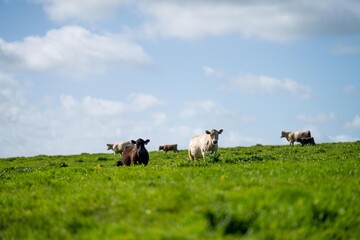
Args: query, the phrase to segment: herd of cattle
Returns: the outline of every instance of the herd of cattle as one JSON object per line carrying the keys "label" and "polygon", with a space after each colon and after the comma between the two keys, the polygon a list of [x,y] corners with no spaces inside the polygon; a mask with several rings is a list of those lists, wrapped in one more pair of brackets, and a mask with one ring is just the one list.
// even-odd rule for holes
{"label": "herd of cattle", "polygon": [[[114,157],[118,152],[123,158],[116,163],[117,166],[121,166],[125,165],[127,166],[141,164],[147,165],[149,161],[149,153],[145,147],[150,141],[149,139],[145,140],[139,138],[137,141],[133,140],[119,143],[111,144],[107,144],[108,150],[114,150]],[[218,146],[218,142],[219,134],[223,133],[223,129],[219,130],[213,129],[210,131],[206,130],[203,134],[192,137],[189,143],[188,154],[190,161],[199,158],[205,158],[205,154],[208,152],[213,153],[217,152]],[[302,146],[309,144],[310,145],[315,145],[314,139],[311,135],[310,131],[296,132],[291,132],[281,131],[281,138],[286,138],[290,143],[293,147],[294,142],[300,142]],[[159,146],[159,151],[162,150],[166,153],[170,151],[178,152],[177,144],[167,145]]]}

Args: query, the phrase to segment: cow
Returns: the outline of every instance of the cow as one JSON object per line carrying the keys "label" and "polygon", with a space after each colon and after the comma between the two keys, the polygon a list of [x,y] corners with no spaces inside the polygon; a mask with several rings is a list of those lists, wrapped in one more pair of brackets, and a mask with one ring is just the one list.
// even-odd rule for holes
{"label": "cow", "polygon": [[294,141],[299,142],[299,139],[302,138],[311,137],[311,133],[308,129],[308,131],[298,132],[290,132],[282,131],[281,134],[281,138],[285,137],[290,143],[290,145],[294,145]]}
{"label": "cow", "polygon": [[300,138],[299,141],[300,142],[302,146],[309,144],[310,145],[315,145],[315,142],[313,137],[307,137],[303,138]]}
{"label": "cow", "polygon": [[115,157],[117,153],[120,153],[121,156],[122,154],[125,149],[125,148],[129,147],[133,145],[131,141],[124,141],[126,142],[121,142],[113,144],[106,144],[108,148],[107,150],[112,150],[114,151],[114,155]]}
{"label": "cow", "polygon": [[196,158],[205,158],[206,151],[207,152],[215,153],[217,151],[218,147],[218,140],[219,134],[223,133],[223,129],[217,130],[214,129],[210,131],[206,130],[204,134],[198,135],[190,139],[188,152],[189,158],[190,160],[194,160]]}
{"label": "cow", "polygon": [[144,146],[150,142],[150,140],[148,139],[144,141],[143,139],[139,138],[137,141],[131,140],[132,145],[131,147],[127,147],[123,152],[122,156],[122,160],[118,161],[115,165],[120,166],[126,165],[127,166],[141,164],[147,165],[149,161],[149,155],[147,150]]}
{"label": "cow", "polygon": [[162,150],[166,153],[169,151],[173,150],[174,152],[178,152],[177,145],[178,144],[173,144],[169,145],[165,145],[159,146],[159,151]]}

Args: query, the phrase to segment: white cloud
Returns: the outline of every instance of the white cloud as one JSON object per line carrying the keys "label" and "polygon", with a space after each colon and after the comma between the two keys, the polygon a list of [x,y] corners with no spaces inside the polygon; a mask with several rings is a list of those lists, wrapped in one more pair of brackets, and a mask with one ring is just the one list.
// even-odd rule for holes
{"label": "white cloud", "polygon": [[163,112],[157,112],[152,115],[153,121],[154,119],[154,124],[158,126],[161,125],[165,124],[168,120],[167,114]]}
{"label": "white cloud", "polygon": [[70,20],[93,21],[102,20],[121,13],[122,9],[130,7],[136,9],[133,11],[139,11],[138,15],[145,19],[140,29],[146,36],[158,36],[173,37],[185,39],[194,39],[209,36],[216,36],[235,33],[248,38],[256,38],[274,41],[287,41],[312,36],[343,36],[359,34],[360,6],[358,0],[332,0],[324,2],[320,1],[315,2],[310,0],[298,1],[294,0],[286,1],[275,0],[271,1],[234,1],[230,0],[218,1],[208,1],[198,0],[188,1],[184,0],[180,1],[176,0],[167,1],[161,0],[90,0],[85,3],[81,0],[32,0],[43,5],[46,14],[54,21],[61,22]]}
{"label": "white cloud", "polygon": [[204,66],[202,69],[204,74],[208,76],[212,76],[215,75],[216,72],[214,68],[213,70],[213,68],[208,66]]}
{"label": "white cloud", "polygon": [[258,76],[249,74],[242,74],[230,80],[230,84],[227,88],[230,90],[237,90],[243,93],[250,94],[268,93],[272,93],[276,91],[283,91],[292,94],[296,95],[303,98],[309,98],[312,96],[312,92],[310,88],[306,86],[302,85],[296,81],[291,79],[285,79],[283,80],[263,75]]}
{"label": "white cloud", "polygon": [[146,54],[141,46],[135,44],[120,36],[114,35],[101,35],[95,34],[79,26],[67,26],[59,29],[51,30],[44,37],[34,36],[26,37],[23,41],[7,43],[0,38],[0,67],[15,68],[20,68],[32,71],[47,71],[56,70],[66,74],[80,74],[99,72],[112,66],[121,67],[144,66],[151,64],[152,60]]}
{"label": "white cloud", "polygon": [[133,109],[133,111],[141,111],[150,108],[161,106],[165,105],[165,103],[152,95],[148,94],[133,93],[129,95],[128,99],[128,103],[131,109]]}
{"label": "white cloud", "polygon": [[6,74],[0,72],[0,102],[3,103],[9,101],[15,100],[15,101],[19,99],[19,95],[22,95],[22,91],[18,91],[21,89],[21,84],[17,81],[10,75]]}
{"label": "white cloud", "polygon": [[356,87],[351,85],[348,85],[344,87],[343,90],[344,94],[351,96],[358,97],[360,97],[360,89]]}
{"label": "white cloud", "polygon": [[13,76],[0,72],[0,119],[6,119],[12,122],[16,115],[22,112],[23,108],[26,103],[26,96],[27,88],[13,77]]}
{"label": "white cloud", "polygon": [[131,93],[128,97],[126,102],[106,100],[107,99],[96,98],[89,96],[84,97],[80,100],[76,100],[73,96],[64,95],[60,97],[61,104],[66,113],[71,114],[77,114],[81,113],[90,116],[104,117],[113,116],[117,116],[128,113],[133,113],[145,111],[149,109],[155,108],[166,104],[152,95],[139,93]]}
{"label": "white cloud", "polygon": [[360,129],[360,116],[358,115],[357,114],[351,122],[347,122],[345,125],[345,127],[352,129]]}
{"label": "white cloud", "polygon": [[199,101],[191,103],[187,103],[180,115],[181,116],[185,118],[189,118],[193,117],[197,115],[206,114],[216,115],[227,116],[233,116],[236,114],[235,113],[227,109],[221,105],[211,100],[202,100],[204,101]]}
{"label": "white cloud", "polygon": [[203,73],[207,76],[210,77],[214,77],[212,76],[220,78],[224,75],[222,71],[220,70],[215,69],[209,66],[204,66],[202,69]]}
{"label": "white cloud", "polygon": [[114,14],[117,9],[121,6],[133,2],[130,0],[87,0],[85,5],[83,0],[32,0],[34,1],[43,4],[43,8],[50,18],[54,21],[60,22],[68,20],[73,20],[93,21],[100,20]]}
{"label": "white cloud", "polygon": [[354,45],[339,45],[335,47],[334,47],[333,51],[335,54],[352,55],[360,55],[360,46]]}
{"label": "white cloud", "polygon": [[[159,124],[166,123],[167,117],[165,113],[159,112],[151,113],[162,106],[163,102],[152,95],[137,93],[130,94],[126,101],[117,101],[87,96],[80,99],[70,95],[64,95],[59,98],[59,103],[41,106],[29,102],[26,94],[28,87],[9,75],[0,74],[0,146],[0,157],[37,155],[38,154],[78,154],[82,152],[106,152],[105,144],[117,141],[140,137],[144,134],[153,136]],[[139,108],[132,108],[134,103],[142,104]],[[149,99],[150,103],[143,104],[141,100],[145,101]]]}
{"label": "white cloud", "polygon": [[333,137],[331,138],[332,142],[353,142],[359,140],[355,138],[347,135],[339,135],[335,137]]}
{"label": "white cloud", "polygon": [[224,131],[225,132],[222,134],[226,134],[226,137],[223,138],[219,141],[222,141],[224,145],[229,146],[234,146],[232,147],[241,146],[249,146],[259,144],[263,144],[263,140],[260,138],[246,136],[242,135],[235,131],[229,131],[228,133]]}
{"label": "white cloud", "polygon": [[353,0],[317,2],[311,1],[297,1],[292,1],[141,1],[140,10],[151,19],[144,24],[144,32],[153,36],[159,35],[189,39],[235,33],[239,34],[245,37],[252,37],[274,41],[286,41],[311,36],[355,35],[359,33],[360,5],[357,1]]}
{"label": "white cloud", "polygon": [[333,113],[318,113],[320,114],[312,115],[304,114],[300,114],[296,116],[295,117],[296,120],[307,123],[308,124],[313,124],[326,123],[333,122],[337,121],[337,118],[335,114]]}
{"label": "white cloud", "polygon": [[66,112],[70,114],[79,114],[80,111],[87,115],[92,116],[104,117],[120,115],[126,113],[128,108],[124,103],[116,101],[112,101],[103,99],[96,98],[89,96],[84,97],[81,101],[76,100],[74,97],[65,95],[60,98],[63,107]]}

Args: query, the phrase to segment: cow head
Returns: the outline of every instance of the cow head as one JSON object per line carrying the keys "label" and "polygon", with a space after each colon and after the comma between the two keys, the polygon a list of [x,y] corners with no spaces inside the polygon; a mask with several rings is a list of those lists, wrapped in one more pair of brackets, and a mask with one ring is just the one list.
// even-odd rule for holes
{"label": "cow head", "polygon": [[279,138],[283,138],[283,137],[287,138],[290,132],[282,131],[281,133],[281,137]]}
{"label": "cow head", "polygon": [[143,139],[139,138],[137,141],[131,140],[131,143],[137,146],[137,153],[140,154],[143,152],[147,152],[146,147],[145,149],[145,145],[149,143],[151,141],[148,139],[144,141]]}
{"label": "cow head", "polygon": [[223,131],[223,129],[221,129],[218,131],[214,129],[210,131],[206,130],[206,132],[205,130],[206,134],[210,135],[212,143],[213,145],[214,143],[214,145],[218,143],[218,135],[222,133]]}

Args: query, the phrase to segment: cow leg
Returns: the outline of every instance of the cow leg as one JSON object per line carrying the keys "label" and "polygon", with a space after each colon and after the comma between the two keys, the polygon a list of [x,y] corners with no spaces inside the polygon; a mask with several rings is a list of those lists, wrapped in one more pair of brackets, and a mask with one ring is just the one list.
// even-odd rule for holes
{"label": "cow leg", "polygon": [[189,149],[188,154],[190,160],[194,160],[194,156],[192,155],[190,150]]}

